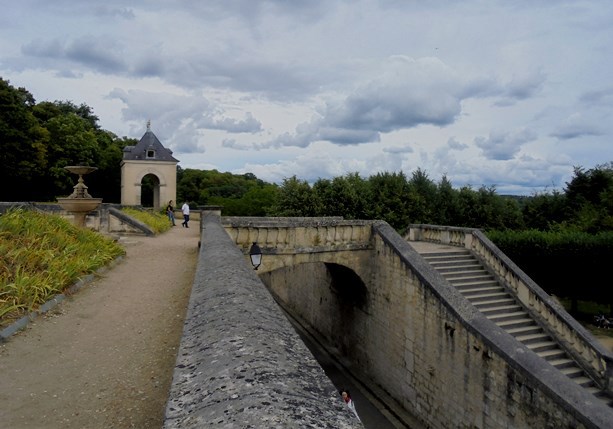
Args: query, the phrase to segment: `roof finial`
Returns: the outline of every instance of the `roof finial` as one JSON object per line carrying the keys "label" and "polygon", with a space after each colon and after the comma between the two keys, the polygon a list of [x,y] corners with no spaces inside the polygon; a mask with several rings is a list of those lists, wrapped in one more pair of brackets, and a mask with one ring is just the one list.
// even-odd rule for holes
{"label": "roof finial", "polygon": [[151,120],[149,118],[147,121],[147,131],[150,131],[151,124]]}

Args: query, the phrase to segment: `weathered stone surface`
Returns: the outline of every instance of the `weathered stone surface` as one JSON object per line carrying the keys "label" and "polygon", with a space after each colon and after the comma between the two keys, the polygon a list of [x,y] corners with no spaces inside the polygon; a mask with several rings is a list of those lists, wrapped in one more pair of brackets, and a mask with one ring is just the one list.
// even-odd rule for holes
{"label": "weathered stone surface", "polygon": [[294,330],[242,254],[223,229],[217,216],[209,215],[203,219],[203,242],[172,386],[166,412],[165,428],[198,428],[210,426],[232,428],[350,428],[362,427],[340,400],[335,388]]}

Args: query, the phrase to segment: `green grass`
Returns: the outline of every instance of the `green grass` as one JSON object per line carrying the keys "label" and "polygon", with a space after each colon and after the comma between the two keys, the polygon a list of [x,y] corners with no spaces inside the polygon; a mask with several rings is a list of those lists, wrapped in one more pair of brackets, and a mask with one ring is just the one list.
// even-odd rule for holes
{"label": "green grass", "polygon": [[39,212],[17,209],[11,210],[0,216],[0,326],[6,324],[28,312],[32,311],[55,295],[63,292],[80,278],[94,272],[125,252],[121,246],[112,240],[92,230],[77,227],[62,217]]}
{"label": "green grass", "polygon": [[171,227],[170,221],[165,213],[156,212],[141,210],[127,207],[122,209],[122,212],[136,219],[150,227],[156,234],[164,232],[170,229]]}

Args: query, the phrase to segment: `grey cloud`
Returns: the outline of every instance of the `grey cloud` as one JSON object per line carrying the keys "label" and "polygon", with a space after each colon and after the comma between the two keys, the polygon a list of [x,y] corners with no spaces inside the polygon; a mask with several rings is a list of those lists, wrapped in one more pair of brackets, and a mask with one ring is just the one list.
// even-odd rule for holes
{"label": "grey cloud", "polygon": [[553,132],[552,131],[551,136],[555,137],[562,140],[566,140],[589,136],[598,136],[604,133],[594,125],[574,123],[575,124],[566,124],[559,127]]}
{"label": "grey cloud", "polygon": [[522,145],[535,139],[536,138],[536,134],[529,130],[523,130],[516,133],[510,133],[492,132],[488,138],[480,137],[475,138],[475,145],[480,148],[487,159],[494,160],[508,160],[513,158],[520,150]]}
{"label": "grey cloud", "polygon": [[595,124],[591,118],[586,118],[580,113],[575,113],[568,116],[550,135],[562,140],[567,140],[587,136],[595,136],[602,135],[603,133],[600,126]]}
{"label": "grey cloud", "polygon": [[316,135],[316,140],[330,141],[331,142],[342,145],[349,145],[372,142],[378,142],[380,139],[380,135],[377,131],[356,129],[343,128],[321,127]]}
{"label": "grey cloud", "polygon": [[134,20],[135,16],[133,9],[125,7],[110,7],[107,5],[98,5],[94,10],[94,15],[101,17],[117,17],[122,18],[128,20]]}
{"label": "grey cloud", "polygon": [[166,73],[166,61],[160,61],[160,58],[156,58],[156,57],[152,55],[147,57],[143,57],[135,61],[132,67],[132,73],[139,77],[147,77],[164,76]]}
{"label": "grey cloud", "polygon": [[55,61],[54,68],[62,70],[67,68],[63,61],[68,60],[88,67],[97,71],[119,73],[125,70],[125,65],[120,54],[121,48],[110,39],[93,37],[87,37],[75,40],[68,44],[63,43],[57,39],[49,40],[35,40],[22,46],[22,53],[31,57],[47,59]]}
{"label": "grey cloud", "polygon": [[198,124],[203,128],[223,130],[228,132],[241,133],[254,133],[262,130],[262,126],[260,122],[254,118],[250,112],[247,112],[245,120],[238,120],[231,118],[224,118],[218,119],[205,114]]}
{"label": "grey cloud", "polygon": [[75,41],[67,47],[65,53],[67,58],[82,64],[89,66],[94,70],[106,72],[122,73],[127,68],[121,56],[121,48],[115,43],[108,39],[104,38],[85,37]]}
{"label": "grey cloud", "polygon": [[203,52],[196,55],[181,55],[163,60],[158,57],[158,61],[165,61],[167,65],[161,78],[181,87],[192,88],[200,88],[207,85],[212,87],[230,89],[243,92],[253,92],[271,99],[287,100],[294,99],[303,99],[319,88],[322,83],[321,77],[299,64],[267,60],[249,55],[240,59],[235,52],[226,52],[213,55],[207,52]]}
{"label": "grey cloud", "polygon": [[220,116],[224,114],[223,110],[218,106],[211,104],[205,97],[197,95],[187,96],[182,96],[171,94],[140,91],[135,90],[127,91],[116,89],[109,94],[110,99],[119,99],[127,105],[123,110],[124,117],[129,120],[142,119],[154,115],[167,121],[174,128],[186,120],[193,122],[196,128],[222,130],[229,132],[243,133],[248,132],[253,133],[261,131],[262,127],[260,122],[249,112],[245,113],[245,118],[241,120]]}
{"label": "grey cloud", "polygon": [[386,153],[392,154],[396,154],[413,153],[414,151],[412,147],[408,145],[404,145],[402,146],[395,146],[383,148],[383,152]]}
{"label": "grey cloud", "polygon": [[505,95],[514,99],[520,100],[532,97],[541,90],[546,80],[546,75],[541,72],[534,73],[523,75],[515,75],[509,83],[505,85]]}
{"label": "grey cloud", "polygon": [[458,141],[453,137],[452,137],[448,139],[447,145],[450,149],[459,150],[464,150],[468,148],[469,146]]}
{"label": "grey cloud", "polygon": [[321,116],[297,128],[295,136],[285,135],[273,141],[270,145],[295,146],[305,147],[318,139],[341,145],[378,142],[381,134],[397,130],[411,128],[425,124],[444,126],[453,123],[461,111],[462,94],[467,92],[465,84],[440,60],[432,58],[415,59],[400,56],[390,58],[382,67],[380,74],[340,101],[330,102],[320,111]]}
{"label": "grey cloud", "polygon": [[605,89],[590,91],[586,92],[580,96],[579,101],[590,106],[596,105],[609,106],[613,105],[613,88],[605,88]]}
{"label": "grey cloud", "polygon": [[22,46],[21,51],[24,54],[30,56],[46,58],[63,57],[64,55],[64,46],[59,40],[55,39],[51,40],[46,40],[38,39],[32,41],[29,43]]}
{"label": "grey cloud", "polygon": [[313,142],[316,141],[314,134],[309,133],[299,134],[291,134],[286,132],[280,135],[263,146],[268,147],[275,147],[277,148],[285,146],[292,146],[304,148],[308,146]]}

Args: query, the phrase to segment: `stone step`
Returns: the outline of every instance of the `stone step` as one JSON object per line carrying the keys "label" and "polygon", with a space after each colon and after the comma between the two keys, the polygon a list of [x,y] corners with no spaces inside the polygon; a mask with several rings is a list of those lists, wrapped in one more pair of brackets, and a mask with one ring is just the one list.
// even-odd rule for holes
{"label": "stone step", "polygon": [[593,380],[590,378],[584,375],[579,375],[581,376],[574,376],[576,377],[571,376],[570,378],[578,384],[584,388],[588,389],[593,387],[597,389],[598,390]]}
{"label": "stone step", "polygon": [[522,336],[535,334],[542,333],[543,329],[540,326],[533,322],[531,325],[522,325],[517,327],[511,328],[506,329],[506,331],[517,339],[518,337]]}
{"label": "stone step", "polygon": [[479,264],[475,264],[469,266],[463,265],[439,267],[438,268],[433,266],[439,273],[443,275],[470,270],[478,269],[482,269],[482,268]]}
{"label": "stone step", "polygon": [[547,334],[540,328],[539,332],[514,336],[517,340],[526,345],[533,343],[551,339],[551,337]]}
{"label": "stone step", "polygon": [[530,318],[526,317],[521,319],[511,320],[499,321],[495,322],[500,328],[507,330],[515,328],[526,327],[539,326]]}
{"label": "stone step", "polygon": [[475,258],[470,255],[466,254],[447,254],[433,255],[422,255],[428,262],[433,263],[451,261],[458,261],[475,260]]}
{"label": "stone step", "polygon": [[562,371],[563,370],[567,368],[573,368],[577,366],[575,361],[565,356],[563,357],[549,359],[548,362],[557,369]]}
{"label": "stone step", "polygon": [[472,287],[470,288],[476,289],[483,288],[481,289],[490,288],[496,288],[501,290],[505,290],[495,280],[487,279],[482,280],[478,281],[472,281],[469,279],[462,279],[451,281],[447,279],[450,283],[456,287],[461,288]]}
{"label": "stone step", "polygon": [[557,343],[554,342],[549,339],[549,340],[528,343],[524,343],[527,347],[538,354],[538,353],[555,349],[560,349]]}
{"label": "stone step", "polygon": [[492,293],[504,293],[509,296],[505,289],[500,286],[496,283],[490,283],[486,285],[485,283],[481,284],[470,283],[464,284],[459,285],[452,282],[450,283],[457,288],[466,297],[485,294]]}
{"label": "stone step", "polygon": [[[548,361],[550,361],[560,359],[564,357],[567,357],[566,353],[562,350],[558,348],[559,349],[546,350],[542,352],[536,353],[541,357],[542,357]],[[577,365],[574,362],[573,360],[573,365]]]}
{"label": "stone step", "polygon": [[469,272],[456,272],[444,274],[444,277],[450,282],[481,282],[485,281],[496,282],[495,278],[490,274],[484,271],[482,272],[473,271]]}
{"label": "stone step", "polygon": [[510,296],[505,292],[495,292],[493,293],[485,293],[472,295],[467,298],[470,302],[474,304],[478,302],[487,302],[495,300],[504,299]]}
{"label": "stone step", "polygon": [[505,305],[487,306],[479,307],[480,311],[487,316],[492,315],[502,314],[516,312],[522,310],[521,306],[513,303],[512,305]]}
{"label": "stone step", "polygon": [[474,260],[464,260],[460,261],[428,261],[435,269],[464,268],[476,268],[481,266],[478,261]]}
{"label": "stone step", "polygon": [[507,296],[500,299],[496,299],[492,300],[473,303],[474,306],[483,312],[488,309],[493,307],[508,306],[517,305],[515,300],[511,296]]}
{"label": "stone step", "polygon": [[480,266],[478,267],[467,267],[466,271],[460,272],[455,272],[452,274],[460,277],[461,276],[482,276],[486,275],[493,278],[495,277],[489,272],[482,267]]}
{"label": "stone step", "polygon": [[528,320],[532,320],[525,311],[518,311],[502,314],[495,314],[488,317],[488,318],[496,323],[501,322],[521,320],[527,319]]}

